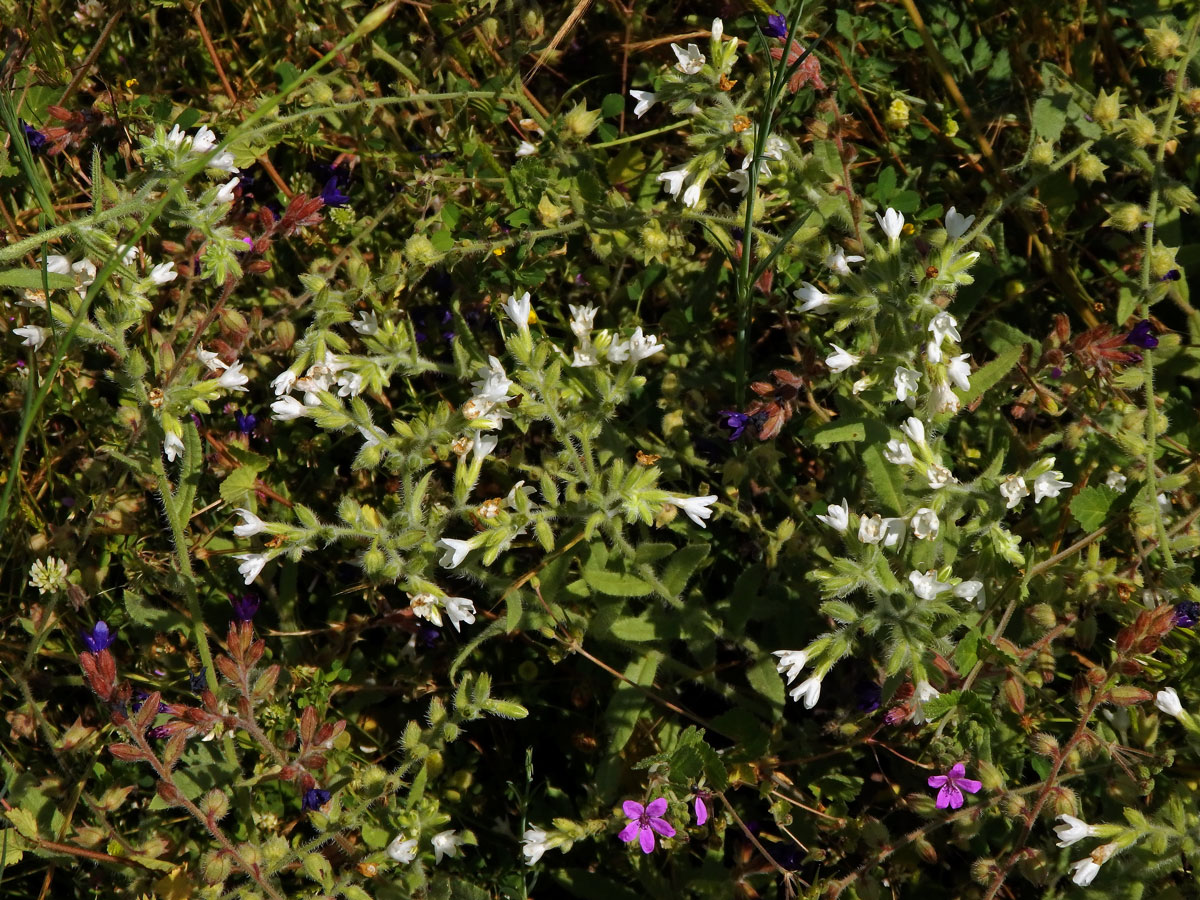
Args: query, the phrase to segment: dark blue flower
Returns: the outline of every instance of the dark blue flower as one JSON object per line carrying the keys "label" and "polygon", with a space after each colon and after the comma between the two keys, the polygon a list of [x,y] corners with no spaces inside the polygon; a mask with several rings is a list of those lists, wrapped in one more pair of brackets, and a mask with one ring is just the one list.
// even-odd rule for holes
{"label": "dark blue flower", "polygon": [[1126,337],[1126,343],[1146,349],[1152,349],[1157,347],[1159,343],[1158,339],[1155,335],[1152,323],[1148,320],[1140,320],[1133,328]]}
{"label": "dark blue flower", "polygon": [[248,435],[252,434],[257,424],[257,418],[254,414],[236,412],[235,417],[239,432],[244,435]]}
{"label": "dark blue flower", "polygon": [[21,120],[20,123],[22,125],[26,138],[31,149],[36,152],[41,150],[45,145],[47,138],[43,133]]}
{"label": "dark blue flower", "polygon": [[231,597],[230,600],[235,618],[239,621],[243,622],[247,622],[251,621],[258,610],[260,605],[260,598],[255,594],[246,594],[239,598],[235,598]]}
{"label": "dark blue flower", "polygon": [[730,442],[736,441],[741,437],[751,420],[751,416],[737,411],[726,410],[719,412],[719,416],[723,418],[722,426],[731,429]]}
{"label": "dark blue flower", "polygon": [[321,197],[326,206],[335,207],[344,207],[349,206],[350,198],[342,192],[339,186],[339,177],[335,175],[326,181],[322,190]]}
{"label": "dark blue flower", "polygon": [[81,636],[89,652],[97,654],[109,647],[115,637],[104,620],[99,620],[91,631],[81,630]]}
{"label": "dark blue flower", "polygon": [[773,14],[768,17],[766,27],[762,30],[766,36],[778,38],[784,38],[788,35],[785,17],[780,14]]}
{"label": "dark blue flower", "polygon": [[1178,269],[1172,269],[1162,276],[1160,280],[1163,281],[1177,281],[1181,279],[1181,274]]}
{"label": "dark blue flower", "polygon": [[331,793],[326,790],[314,787],[304,792],[302,800],[302,811],[317,811],[331,799]]}
{"label": "dark blue flower", "polygon": [[1063,377],[1064,372],[1062,368],[1056,366],[1052,368],[1052,369],[1050,374],[1052,378],[1059,379]]}
{"label": "dark blue flower", "polygon": [[1172,624],[1177,627],[1183,627],[1190,628],[1196,625],[1200,618],[1200,603],[1193,601],[1183,601],[1176,606],[1174,612],[1172,620]]}
{"label": "dark blue flower", "polygon": [[207,678],[205,670],[201,669],[198,673],[189,673],[189,690],[195,694],[199,694],[207,688]]}
{"label": "dark blue flower", "polygon": [[441,634],[439,630],[431,626],[426,625],[419,628],[417,634],[418,644],[425,649],[433,649],[441,638]]}
{"label": "dark blue flower", "polygon": [[857,703],[856,708],[861,712],[871,712],[876,710],[880,707],[881,697],[881,687],[877,683],[864,681],[859,683],[856,688]]}

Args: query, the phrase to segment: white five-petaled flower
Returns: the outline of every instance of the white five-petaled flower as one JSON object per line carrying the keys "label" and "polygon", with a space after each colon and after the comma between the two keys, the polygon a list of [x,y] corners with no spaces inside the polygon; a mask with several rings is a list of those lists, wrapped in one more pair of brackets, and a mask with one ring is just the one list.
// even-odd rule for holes
{"label": "white five-petaled flower", "polygon": [[283,396],[289,393],[294,386],[297,380],[297,375],[290,370],[286,370],[271,381],[271,386],[276,396]]}
{"label": "white five-petaled flower", "polygon": [[1162,712],[1175,718],[1179,718],[1185,713],[1175,688],[1168,687],[1157,692],[1155,696],[1155,706]]}
{"label": "white five-petaled flower", "polygon": [[907,520],[901,517],[891,517],[882,519],[883,535],[883,546],[888,549],[892,549],[898,546],[905,536],[907,529]]}
{"label": "white five-petaled flower", "polygon": [[899,212],[889,207],[882,216],[878,213],[875,214],[879,225],[888,237],[890,241],[894,242],[898,240],[905,223],[904,216]]}
{"label": "white five-petaled flower", "polygon": [[402,864],[410,863],[416,858],[418,847],[418,840],[414,838],[406,838],[402,832],[388,844],[386,849],[387,855],[393,860]]}
{"label": "white five-petaled flower", "polygon": [[912,465],[914,462],[914,457],[910,446],[907,442],[897,439],[890,439],[887,443],[883,453],[885,460],[896,465]]}
{"label": "white five-petaled flower", "polygon": [[494,436],[489,436],[480,431],[474,430],[472,437],[472,448],[473,460],[477,461],[488,458],[495,449],[498,444],[498,438]]}
{"label": "white five-petaled flower", "polygon": [[960,404],[957,396],[945,380],[937,379],[933,385],[930,394],[930,407],[933,414],[950,413],[956,413]]}
{"label": "white five-petaled flower", "polygon": [[718,500],[718,495],[709,495],[693,497],[666,497],[666,502],[682,510],[693,522],[701,527],[706,527],[704,520],[712,516],[711,506]]}
{"label": "white five-petaled flower", "polygon": [[1124,474],[1115,470],[1111,470],[1106,476],[1105,481],[1105,485],[1117,492],[1122,493],[1126,490],[1127,478]]}
{"label": "white five-petaled flower", "polygon": [[28,325],[13,329],[14,333],[24,338],[22,345],[28,346],[36,351],[43,345],[50,333],[49,329],[34,325]]}
{"label": "white five-petaled flower", "polygon": [[443,856],[456,857],[460,852],[459,848],[464,840],[452,829],[435,834],[431,839],[435,854],[435,864],[440,862]]}
{"label": "white five-petaled flower", "polygon": [[1000,492],[1006,500],[1006,509],[1012,509],[1018,506],[1023,498],[1031,494],[1024,478],[1019,474],[1013,474],[1006,477],[999,487]]}
{"label": "white five-petaled flower", "polygon": [[285,396],[271,403],[274,419],[278,421],[289,421],[307,415],[309,408],[292,396]]}
{"label": "white five-petaled flower", "polygon": [[937,537],[940,526],[940,522],[936,512],[932,508],[922,507],[913,515],[911,524],[914,535],[919,539],[933,540]]}
{"label": "white five-petaled flower", "polygon": [[842,505],[830,504],[825,515],[816,515],[817,519],[840,533],[845,533],[849,525],[849,518],[850,512],[847,499],[843,498]]}
{"label": "white five-petaled flower", "polygon": [[927,327],[933,338],[933,342],[940,346],[948,338],[957,342],[961,340],[961,336],[957,329],[957,320],[948,312],[942,311],[934,316]]}
{"label": "white five-petaled flower", "polygon": [[569,305],[571,314],[570,327],[571,331],[578,339],[583,340],[588,337],[594,326],[594,320],[597,310],[595,306],[589,304],[581,306]]}
{"label": "white five-petaled flower", "polygon": [[907,403],[911,406],[915,405],[916,391],[921,375],[918,371],[899,365],[895,370],[893,379],[898,401]]}
{"label": "white five-petaled flower", "polygon": [[972,215],[964,217],[956,211],[956,208],[952,206],[945,215],[945,229],[949,238],[956,240],[962,237],[972,225],[976,217]]}
{"label": "white five-petaled flower", "polygon": [[747,192],[749,185],[749,173],[743,169],[739,170],[731,170],[726,176],[735,180],[735,184],[731,191],[734,194],[741,194]]}
{"label": "white five-petaled flower", "polygon": [[698,205],[701,195],[701,184],[697,182],[690,185],[684,192],[681,202],[688,208],[694,208]]}
{"label": "white five-petaled flower", "polygon": [[174,462],[178,455],[184,451],[184,445],[180,435],[170,431],[165,432],[164,447],[164,452],[169,462]]}
{"label": "white five-petaled flower", "polygon": [[378,320],[374,310],[360,310],[359,315],[360,319],[350,322],[351,327],[359,334],[363,336],[367,336],[374,335],[378,330]]}
{"label": "white five-petaled flower", "polygon": [[791,684],[798,676],[807,662],[808,658],[806,651],[800,650],[795,651],[781,650],[772,653],[780,659],[777,665],[777,672],[785,673],[786,683]]}
{"label": "white five-petaled flower", "polygon": [[518,158],[526,157],[537,153],[537,147],[529,141],[522,140],[519,144],[515,154]]}
{"label": "white five-petaled flower", "polygon": [[1086,838],[1096,836],[1099,831],[1096,827],[1068,814],[1061,814],[1057,817],[1064,823],[1054,827],[1058,839],[1057,847],[1066,847]]}
{"label": "white five-petaled flower", "polygon": [[1070,864],[1073,870],[1072,881],[1079,886],[1086,886],[1090,884],[1098,873],[1102,864],[1106,861],[1119,849],[1117,843],[1109,843],[1097,848],[1089,856]]}
{"label": "white five-petaled flower", "polygon": [[214,147],[218,141],[216,134],[206,126],[201,126],[197,131],[191,142],[191,151],[197,155],[206,153]]}
{"label": "white five-petaled flower", "polygon": [[442,603],[449,618],[456,631],[459,631],[462,623],[473,624],[475,620],[475,608],[473,602],[467,598],[446,596],[442,599]]}
{"label": "white five-petaled flower", "polygon": [[952,588],[950,584],[940,581],[937,577],[937,573],[933,570],[929,570],[923,574],[914,570],[910,573],[909,579],[917,596],[924,600],[932,600],[939,594]]}
{"label": "white five-petaled flower", "polygon": [[873,544],[879,543],[883,539],[885,534],[883,520],[878,514],[870,516],[861,516],[858,534],[859,542]]}
{"label": "white five-petaled flower", "polygon": [[968,580],[960,583],[954,586],[953,593],[956,597],[970,601],[976,599],[980,594],[983,588],[983,583],[978,580]]}
{"label": "white five-petaled flower", "polygon": [[525,292],[519,299],[514,295],[510,295],[503,307],[506,313],[522,333],[528,333],[529,327],[529,321],[532,313],[530,292]]}
{"label": "white five-petaled flower", "polygon": [[947,375],[959,390],[966,392],[970,387],[969,377],[971,373],[970,364],[966,361],[970,358],[970,354],[964,354],[952,357],[947,366]]}
{"label": "white five-petaled flower", "polygon": [[846,276],[851,274],[849,263],[863,261],[864,257],[857,255],[853,255],[847,256],[842,248],[838,247],[826,258],[825,263],[834,273],[842,276]]}
{"label": "white five-petaled flower", "polygon": [[677,58],[676,69],[684,74],[694,75],[700,72],[706,62],[706,58],[700,51],[696,44],[688,44],[686,50],[675,44],[670,45]]}
{"label": "white five-petaled flower", "polygon": [[475,392],[475,398],[489,404],[493,404],[503,402],[507,399],[508,391],[512,383],[507,377],[506,373],[498,357],[488,355],[488,365],[480,367],[479,372],[481,379],[472,383]]}
{"label": "white five-petaled flower", "polygon": [[265,553],[250,553],[246,554],[236,554],[234,558],[244,560],[238,567],[239,573],[244,577],[244,581],[247,586],[251,585],[263,569],[269,558]]}
{"label": "white five-petaled flower", "polygon": [[431,622],[437,626],[441,626],[442,622],[440,605],[437,596],[430,592],[421,592],[416,594],[409,594],[410,606],[415,616]]}
{"label": "white five-petaled flower", "polygon": [[931,490],[938,490],[958,481],[949,470],[938,463],[931,463],[926,473],[929,486]]}
{"label": "white five-petaled flower", "polygon": [[149,275],[151,281],[156,285],[163,285],[172,282],[178,277],[178,273],[174,271],[174,262],[168,261],[154,266]]}
{"label": "white five-petaled flower", "polygon": [[825,360],[826,365],[835,373],[840,373],[857,364],[861,361],[861,357],[853,354],[836,344],[831,344],[835,352],[829,355]]}
{"label": "white five-petaled flower", "polygon": [[821,312],[829,307],[831,297],[808,282],[802,282],[801,287],[793,292],[794,296],[805,304],[797,311],[802,312]]}
{"label": "white five-petaled flower", "polygon": [[657,94],[649,91],[631,90],[630,95],[636,102],[634,113],[635,117],[640,118],[657,102],[658,98]]}
{"label": "white five-petaled flower", "polygon": [[812,709],[816,704],[820,696],[822,680],[819,676],[814,675],[803,682],[790,692],[791,699],[799,703],[802,699],[806,709]]}
{"label": "white five-petaled flower", "polygon": [[[1039,475],[1035,478],[1033,491],[1035,503],[1039,503],[1044,498],[1057,498],[1063,488],[1071,487],[1073,483],[1062,481],[1063,472],[1055,470],[1050,470]],[[1052,467],[1055,458],[1051,458],[1049,463]]]}
{"label": "white five-petaled flower", "polygon": [[674,198],[678,196],[684,181],[689,175],[688,169],[683,168],[675,170],[669,170],[661,173],[657,176],[656,180],[664,183],[665,188],[670,196]]}
{"label": "white five-petaled flower", "polygon": [[446,568],[455,568],[461,564],[475,545],[473,540],[465,540],[442,538],[436,544],[445,551],[438,564]]}
{"label": "white five-petaled flower", "polygon": [[531,866],[538,862],[542,856],[550,847],[547,841],[547,832],[535,827],[527,829],[524,833],[522,841],[522,852],[525,857],[525,864]]}
{"label": "white five-petaled flower", "polygon": [[249,380],[248,376],[241,372],[242,362],[234,362],[225,368],[218,379],[218,383],[223,389],[243,392],[247,390],[245,386]]}
{"label": "white five-petaled flower", "polygon": [[927,720],[923,705],[941,696],[940,692],[927,681],[921,679],[915,686],[913,698],[913,711],[911,719],[914,724],[921,725]]}
{"label": "white five-petaled flower", "polygon": [[227,364],[222,361],[218,352],[205,350],[202,345],[198,344],[195,352],[198,359],[211,371],[216,372],[227,368]]}
{"label": "white five-petaled flower", "polygon": [[902,432],[912,441],[919,445],[924,445],[926,440],[924,423],[919,419],[915,417],[909,417],[901,427]]}
{"label": "white five-petaled flower", "polygon": [[629,354],[629,359],[636,363],[653,355],[665,349],[665,345],[658,343],[657,338],[651,335],[644,335],[640,325],[630,337],[628,350]]}
{"label": "white five-petaled flower", "polygon": [[243,524],[234,527],[233,531],[236,536],[241,537],[249,537],[260,533],[267,528],[266,523],[250,511],[244,508],[236,508],[235,512],[243,518]]}

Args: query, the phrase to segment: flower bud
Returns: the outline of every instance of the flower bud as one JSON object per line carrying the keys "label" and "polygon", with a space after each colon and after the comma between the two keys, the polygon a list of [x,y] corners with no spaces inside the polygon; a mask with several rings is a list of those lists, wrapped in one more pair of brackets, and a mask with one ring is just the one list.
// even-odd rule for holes
{"label": "flower bud", "polygon": [[1138,229],[1144,222],[1148,221],[1148,216],[1142,207],[1134,203],[1120,203],[1105,207],[1110,216],[1101,224],[1105,226],[1111,226],[1126,232],[1132,232]]}
{"label": "flower bud", "polygon": [[1011,793],[1004,796],[1003,807],[1007,816],[1014,819],[1024,814],[1026,809],[1026,803],[1023,797],[1015,793]]}
{"label": "flower bud", "polygon": [[207,884],[218,884],[224,881],[231,874],[232,862],[229,856],[223,851],[210,851],[206,853],[202,862],[203,876]]}
{"label": "flower bud", "polygon": [[1053,758],[1057,756],[1059,752],[1059,745],[1057,739],[1048,733],[1040,732],[1033,736],[1032,743],[1034,752],[1042,756]]}
{"label": "flower bud", "polygon": [[1141,688],[1130,685],[1118,685],[1109,692],[1108,700],[1117,706],[1126,707],[1142,703],[1152,698],[1150,692]]}
{"label": "flower bud", "polygon": [[1088,182],[1105,181],[1104,172],[1107,167],[1098,157],[1090,153],[1085,153],[1081,158],[1078,167],[1078,174]]}
{"label": "flower bud", "polygon": [[1177,268],[1176,261],[1177,248],[1170,248],[1157,241],[1149,256],[1151,274],[1153,278],[1160,279],[1169,272]]}
{"label": "flower bud", "polygon": [[1065,814],[1073,814],[1078,807],[1076,795],[1070,788],[1056,786],[1052,791],[1050,796],[1051,806],[1054,816]]}
{"label": "flower bud", "polygon": [[1144,148],[1154,143],[1157,137],[1157,130],[1154,122],[1139,109],[1135,109],[1132,117],[1121,120],[1121,128],[1135,146],[1139,148]]}
{"label": "flower bud", "polygon": [[991,881],[997,869],[995,860],[990,858],[979,858],[972,862],[970,871],[972,880],[977,884],[981,886],[987,886]]}
{"label": "flower bud", "polygon": [[1182,43],[1181,36],[1171,28],[1165,24],[1161,27],[1145,30],[1149,49],[1154,56],[1161,60],[1170,59],[1178,54]]}
{"label": "flower bud", "polygon": [[212,789],[206,793],[199,803],[199,807],[207,819],[218,821],[224,817],[229,811],[229,800],[227,795],[219,789]]}
{"label": "flower bud", "polygon": [[936,850],[930,842],[925,837],[919,837],[914,843],[915,849],[926,862],[932,864],[937,862],[937,854]]}
{"label": "flower bud", "polygon": [[1092,109],[1092,117],[1099,125],[1107,127],[1116,121],[1119,116],[1121,106],[1119,96],[1119,89],[1109,94],[1102,89],[1099,93]]}
{"label": "flower bud", "polygon": [[1015,714],[1021,715],[1024,711],[1026,698],[1023,686],[1019,680],[1011,676],[1005,680],[1003,687],[1003,691],[1006,701]]}
{"label": "flower bud", "polygon": [[1050,605],[1043,603],[1032,605],[1027,611],[1027,615],[1036,623],[1040,626],[1047,629],[1054,628],[1057,624],[1057,616],[1054,610]]}
{"label": "flower bud", "polygon": [[1055,156],[1053,143],[1043,140],[1038,140],[1031,153],[1031,162],[1036,165],[1041,166],[1049,166],[1053,164]]}
{"label": "flower bud", "polygon": [[544,33],[545,29],[545,19],[540,9],[536,8],[528,8],[523,15],[521,21],[523,29],[530,39],[536,39]]}

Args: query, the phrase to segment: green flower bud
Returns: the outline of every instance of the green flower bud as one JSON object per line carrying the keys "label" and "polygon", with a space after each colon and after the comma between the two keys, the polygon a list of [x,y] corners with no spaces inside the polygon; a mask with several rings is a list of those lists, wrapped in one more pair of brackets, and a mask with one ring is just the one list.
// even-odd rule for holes
{"label": "green flower bud", "polygon": [[210,851],[204,855],[202,863],[203,876],[205,881],[210,884],[217,884],[222,882],[231,874],[232,860],[224,851]]}
{"label": "green flower bud", "polygon": [[1182,43],[1180,35],[1171,28],[1164,24],[1161,28],[1147,29],[1146,34],[1149,49],[1154,56],[1162,61],[1178,55]]}
{"label": "green flower bud", "polygon": [[1106,226],[1110,226],[1126,232],[1133,232],[1149,219],[1144,209],[1135,203],[1123,203],[1105,207],[1110,216],[1102,224]]}
{"label": "green flower bud", "polygon": [[1109,94],[1102,89],[1096,99],[1091,114],[1093,119],[1102,126],[1107,127],[1118,119],[1121,106],[1119,96],[1119,89]]}
{"label": "green flower bud", "polygon": [[1155,142],[1157,137],[1157,130],[1154,122],[1139,109],[1135,109],[1132,117],[1121,120],[1121,128],[1133,144],[1140,149],[1149,146]]}
{"label": "green flower bud", "polygon": [[1044,140],[1038,140],[1033,149],[1031,155],[1031,162],[1036,165],[1041,166],[1049,166],[1053,164],[1055,155],[1054,151],[1054,147],[1052,143]]}
{"label": "green flower bud", "polygon": [[576,104],[564,117],[564,123],[569,134],[580,139],[587,137],[596,127],[602,117],[602,113],[599,109],[589,111],[585,103]]}
{"label": "green flower bud", "polygon": [[1096,156],[1089,153],[1085,153],[1080,160],[1078,167],[1078,172],[1080,176],[1087,181],[1092,182],[1105,180],[1103,173],[1108,166]]}
{"label": "green flower bud", "polygon": [[1183,183],[1173,182],[1164,187],[1163,196],[1167,203],[1175,207],[1188,212],[1195,211],[1197,198],[1196,194]]}

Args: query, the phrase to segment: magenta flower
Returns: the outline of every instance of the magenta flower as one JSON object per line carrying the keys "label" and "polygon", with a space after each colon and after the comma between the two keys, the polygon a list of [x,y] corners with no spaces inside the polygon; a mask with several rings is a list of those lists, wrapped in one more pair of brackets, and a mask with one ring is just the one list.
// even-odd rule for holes
{"label": "magenta flower", "polygon": [[955,809],[961,808],[964,803],[963,791],[973,794],[981,790],[982,782],[965,778],[965,767],[963,763],[956,763],[946,775],[930,776],[928,780],[928,785],[933,788],[939,788],[936,804],[937,808],[942,809],[948,808]]}
{"label": "magenta flower", "polygon": [[674,828],[662,818],[667,809],[668,804],[665,798],[659,798],[652,801],[646,806],[634,801],[624,801],[623,812],[631,820],[619,834],[619,838],[626,843],[638,839],[643,853],[650,854],[655,848],[655,832],[665,837],[673,837],[676,833]]}
{"label": "magenta flower", "polygon": [[695,798],[694,809],[697,825],[702,826],[708,821],[709,813],[705,801],[708,796],[702,793],[698,793]]}

